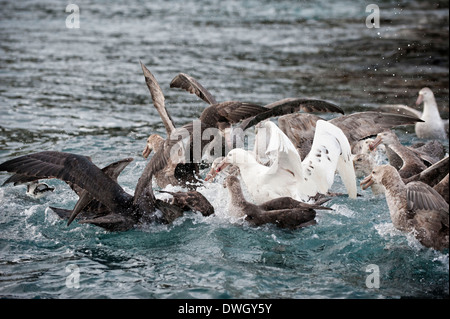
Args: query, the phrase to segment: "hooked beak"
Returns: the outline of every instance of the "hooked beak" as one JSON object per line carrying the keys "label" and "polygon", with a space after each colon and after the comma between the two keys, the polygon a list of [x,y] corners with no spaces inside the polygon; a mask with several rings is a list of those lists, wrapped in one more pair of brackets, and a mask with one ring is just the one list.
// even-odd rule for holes
{"label": "hooked beak", "polygon": [[220,162],[216,169],[212,168],[211,169],[207,174],[205,178],[205,181],[207,181],[214,178],[217,174],[226,168],[229,164],[230,163],[227,163],[225,159],[221,162]]}
{"label": "hooked beak", "polygon": [[151,152],[152,152],[152,148],[150,148],[147,144],[142,154],[145,159],[147,159]]}
{"label": "hooked beak", "polygon": [[205,181],[209,181],[209,180],[214,178],[217,174],[215,168],[211,168],[209,172],[207,174],[205,178]]}
{"label": "hooked beak", "polygon": [[417,99],[416,104],[417,106],[421,104],[423,101],[423,95],[421,94],[420,93]]}
{"label": "hooked beak", "polygon": [[379,136],[377,136],[375,140],[371,143],[369,145],[369,149],[370,151],[374,151],[376,148],[377,147],[382,143],[382,138]]}
{"label": "hooked beak", "polygon": [[373,184],[374,184],[374,180],[372,179],[372,175],[369,175],[360,182],[360,185],[363,190],[365,190]]}

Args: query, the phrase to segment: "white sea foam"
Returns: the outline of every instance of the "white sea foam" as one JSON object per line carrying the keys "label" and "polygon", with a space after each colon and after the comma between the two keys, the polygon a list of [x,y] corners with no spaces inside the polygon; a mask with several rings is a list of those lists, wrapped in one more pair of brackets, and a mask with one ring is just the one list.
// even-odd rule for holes
{"label": "white sea foam", "polygon": [[381,223],[374,226],[378,233],[381,237],[386,238],[395,236],[402,235],[402,232],[395,228],[391,222],[387,222],[385,223]]}
{"label": "white sea foam", "polygon": [[54,225],[57,223],[61,222],[61,220],[58,216],[50,207],[46,207],[45,210],[44,214],[45,216],[45,222],[51,224],[49,225]]}
{"label": "white sea foam", "polygon": [[349,218],[353,218],[355,215],[357,213],[346,206],[338,204],[334,204],[329,208],[331,208],[333,209],[335,213],[342,215]]}

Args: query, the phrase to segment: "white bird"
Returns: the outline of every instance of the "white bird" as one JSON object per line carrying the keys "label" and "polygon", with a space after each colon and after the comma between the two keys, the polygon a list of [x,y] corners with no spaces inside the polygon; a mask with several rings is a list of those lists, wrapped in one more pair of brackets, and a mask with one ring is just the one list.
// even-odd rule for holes
{"label": "white bird", "polygon": [[339,173],[350,197],[356,199],[356,178],[351,155],[351,149],[348,141],[342,130],[327,121],[319,120],[316,126],[315,135],[310,152],[302,162],[298,152],[288,137],[272,122],[268,121],[258,130],[257,135],[264,134],[269,138],[265,153],[271,160],[270,166],[266,166],[259,163],[256,157],[258,150],[252,152],[237,148],[230,151],[216,171],[222,171],[229,164],[239,167],[242,179],[254,202],[258,204],[280,197],[288,196],[301,201],[306,201],[319,193],[326,194],[334,182],[335,171]]}
{"label": "white bird", "polygon": [[419,122],[415,124],[415,132],[418,137],[424,139],[444,139],[448,138],[448,130],[449,120],[440,118],[439,110],[433,93],[429,88],[425,87],[420,90],[416,103],[417,106],[424,103],[423,112],[422,112],[405,105],[384,105],[380,107],[380,110],[390,112],[395,112],[408,115],[417,116],[425,122]]}

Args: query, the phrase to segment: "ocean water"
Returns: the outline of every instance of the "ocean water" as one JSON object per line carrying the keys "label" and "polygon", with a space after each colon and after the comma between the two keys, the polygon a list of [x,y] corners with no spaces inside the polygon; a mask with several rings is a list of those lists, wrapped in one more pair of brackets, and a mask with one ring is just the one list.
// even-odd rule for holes
{"label": "ocean water", "polygon": [[[170,80],[181,71],[194,76],[221,101],[238,100],[265,104],[287,97],[309,97],[325,99],[341,106],[347,114],[372,109],[383,103],[413,105],[421,88],[427,85],[434,90],[442,116],[448,118],[448,38],[449,33],[448,2],[439,1],[431,5],[424,1],[379,1],[380,28],[366,28],[366,3],[351,1],[230,1],[111,1],[103,3],[81,0],[72,2],[79,6],[80,28],[67,28],[67,1],[0,1],[0,161],[46,149],[89,155],[99,167],[126,157],[135,158],[119,178],[119,183],[131,194],[146,163],[141,155],[147,136],[153,133],[166,134],[153,105],[139,65],[140,60],[148,66],[159,82],[165,95],[167,107],[177,125],[182,125],[199,116],[205,104],[186,92],[169,88]],[[71,209],[78,198],[62,181],[47,181],[56,190],[44,198],[34,199],[27,196],[24,187],[4,186],[0,188],[0,296],[4,298],[265,298],[449,298],[449,254],[422,247],[411,234],[401,233],[392,226],[385,198],[357,188],[362,196],[355,201],[341,195],[326,203],[333,211],[317,211],[317,225],[296,231],[279,229],[273,226],[252,227],[229,213],[228,194],[219,180],[200,189],[215,207],[216,215],[205,217],[191,211],[171,225],[148,225],[124,233],[111,233],[94,226],[74,223],[68,227],[47,207],[54,206]],[[402,142],[408,145],[419,141],[410,127],[395,129]],[[379,288],[370,286],[374,265],[379,272]],[[332,191],[345,191],[337,175]],[[1,184],[10,175],[1,172]],[[72,280],[78,275],[78,287]],[[338,115],[326,114],[327,119]]]}

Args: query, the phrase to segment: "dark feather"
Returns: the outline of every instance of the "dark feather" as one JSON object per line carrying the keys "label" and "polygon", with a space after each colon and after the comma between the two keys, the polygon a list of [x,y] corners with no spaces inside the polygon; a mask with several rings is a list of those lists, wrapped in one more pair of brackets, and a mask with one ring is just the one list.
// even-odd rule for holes
{"label": "dark feather", "polygon": [[179,88],[196,95],[201,99],[207,103],[212,105],[213,104],[217,104],[216,100],[211,93],[202,86],[197,80],[190,76],[186,74],[180,73],[171,81],[170,86],[172,88]]}
{"label": "dark feather", "polygon": [[335,112],[339,113],[344,114],[344,111],[338,106],[332,103],[326,101],[314,99],[298,98],[287,98],[267,105],[264,107],[268,110],[257,115],[244,121],[240,126],[243,131],[250,127],[255,125],[260,122],[269,118],[293,113],[300,111],[307,112]]}
{"label": "dark feather", "polygon": [[208,216],[214,214],[214,208],[206,198],[202,194],[197,191],[181,192],[172,192],[160,190],[161,193],[167,193],[172,195],[173,199],[171,203],[172,204],[179,207],[185,211],[195,211],[200,212],[204,216]]}
{"label": "dark feather", "polygon": [[168,136],[171,134],[175,127],[174,123],[170,115],[167,111],[165,107],[165,98],[161,89],[156,79],[150,71],[146,67],[142,62],[140,62],[144,75],[147,86],[151,94],[152,99],[155,107],[159,113],[165,127]]}
{"label": "dark feather", "polygon": [[396,126],[414,124],[417,122],[423,122],[422,120],[416,117],[412,116],[388,113],[384,113],[367,111],[368,112],[361,112],[335,118],[331,119],[329,122],[335,125],[341,129],[347,137],[351,145],[356,142],[372,135],[375,135],[381,132]]}
{"label": "dark feather", "polygon": [[27,176],[32,176],[38,179],[56,178],[64,181],[68,183],[72,183],[85,190],[94,198],[106,205],[112,211],[122,211],[126,202],[131,198],[118,184],[109,177],[100,169],[90,161],[89,157],[69,153],[45,151],[19,157],[0,164],[0,171],[6,171]]}
{"label": "dark feather", "polygon": [[[125,167],[129,165],[133,160],[132,158],[128,158],[109,164],[101,170],[114,181],[117,182],[118,177]],[[88,191],[84,190],[80,193],[80,197],[75,206],[68,220],[67,225],[69,226],[79,213],[81,213],[94,199],[89,193]]]}

